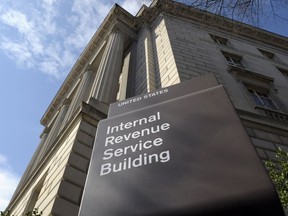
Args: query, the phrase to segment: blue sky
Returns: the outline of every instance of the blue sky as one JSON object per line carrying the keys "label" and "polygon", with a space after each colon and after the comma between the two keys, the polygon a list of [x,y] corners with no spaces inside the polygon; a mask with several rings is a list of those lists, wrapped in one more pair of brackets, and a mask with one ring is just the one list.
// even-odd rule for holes
{"label": "blue sky", "polygon": [[[0,69],[1,73],[0,84],[0,96],[1,100],[0,113],[0,210],[4,210],[12,194],[34,151],[40,140],[39,136],[43,129],[39,122],[54,96],[79,55],[115,2],[134,14],[135,14],[143,3],[149,4],[152,0],[120,0],[116,1],[108,0],[34,0],[27,1],[17,0],[1,0],[0,9]],[[266,29],[286,36],[288,35],[287,23],[273,20],[263,24]]]}
{"label": "blue sky", "polygon": [[0,89],[1,104],[0,109],[0,210],[4,210],[19,180],[40,140],[39,136],[43,129],[39,122],[54,96],[79,55],[113,5],[117,3],[135,14],[143,3],[150,4],[150,0],[143,1],[121,0],[116,1],[110,0],[33,0],[29,1],[15,0],[1,0],[0,9],[0,64],[1,68]]}

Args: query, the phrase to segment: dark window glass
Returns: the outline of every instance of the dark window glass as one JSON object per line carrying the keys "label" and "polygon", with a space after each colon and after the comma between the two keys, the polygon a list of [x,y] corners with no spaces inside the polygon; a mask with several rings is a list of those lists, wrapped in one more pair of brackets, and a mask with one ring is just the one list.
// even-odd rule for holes
{"label": "dark window glass", "polygon": [[249,92],[252,99],[255,103],[256,105],[270,109],[276,110],[280,110],[278,108],[272,100],[267,93],[262,92],[251,89],[248,89],[248,93]]}

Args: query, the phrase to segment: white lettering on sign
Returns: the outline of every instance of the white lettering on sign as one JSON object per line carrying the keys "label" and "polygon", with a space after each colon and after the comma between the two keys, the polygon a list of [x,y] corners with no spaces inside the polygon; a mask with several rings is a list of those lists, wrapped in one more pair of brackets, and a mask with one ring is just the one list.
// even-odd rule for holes
{"label": "white lettering on sign", "polygon": [[127,105],[133,103],[141,101],[142,99],[146,99],[157,96],[168,93],[168,89],[167,88],[165,89],[161,89],[161,90],[150,93],[148,93],[144,95],[139,96],[135,98],[130,99],[122,101],[117,104],[118,106],[119,107]]}
{"label": "white lettering on sign", "polygon": [[144,142],[141,140],[137,143],[133,145],[126,146],[122,148],[118,148],[115,150],[111,148],[104,151],[104,155],[106,155],[102,158],[105,160],[107,160],[114,156],[117,157],[118,157],[124,154],[124,155],[128,153],[134,153],[137,151],[141,151],[147,149],[149,149],[154,146],[159,146],[163,144],[163,139],[161,138],[157,138],[154,140],[148,140]]}
{"label": "white lettering on sign", "polygon": [[[107,175],[109,174],[143,166],[156,163],[165,163],[170,161],[170,151],[166,149],[163,152],[163,146],[165,149],[165,143],[161,135],[161,134],[170,129],[170,123],[166,122],[161,122],[161,114],[158,110],[156,113],[145,117],[136,119],[132,121],[122,122],[116,125],[110,126],[112,125],[107,126],[105,142],[104,143],[105,149],[102,156],[103,162],[101,165],[100,176]],[[156,135],[157,133],[159,137],[151,139],[151,135]],[[137,130],[132,131],[130,130],[137,127]],[[154,126],[150,126],[152,122]],[[118,134],[122,131],[121,135]],[[150,153],[152,149],[153,153]]]}
{"label": "white lettering on sign", "polygon": [[127,129],[130,129],[132,127],[141,126],[141,125],[149,123],[160,120],[160,112],[157,112],[157,113],[148,117],[140,118],[142,119],[137,119],[131,122],[128,122],[124,123],[122,122],[118,125],[110,127],[112,126],[109,126],[107,128],[107,135],[111,133],[117,132],[120,131]]}
{"label": "white lettering on sign", "polygon": [[170,159],[170,154],[169,149],[158,154],[157,153],[148,155],[147,153],[141,154],[135,158],[130,157],[126,158],[121,162],[117,164],[113,163],[106,163],[101,165],[101,167],[100,176],[110,174],[108,173],[115,172],[113,173],[118,172],[133,168],[135,168],[158,162],[163,163],[168,162]]}

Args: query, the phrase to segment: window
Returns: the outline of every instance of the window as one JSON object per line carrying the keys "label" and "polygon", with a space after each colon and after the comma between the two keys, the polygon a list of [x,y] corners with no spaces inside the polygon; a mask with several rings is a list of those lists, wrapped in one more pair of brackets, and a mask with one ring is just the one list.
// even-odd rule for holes
{"label": "window", "polygon": [[31,193],[30,197],[28,201],[24,212],[25,212],[33,211],[34,208],[37,208],[36,204],[39,198],[39,197],[41,190],[43,187],[46,175],[48,174],[46,173],[41,179],[34,189]]}
{"label": "window", "polygon": [[258,49],[262,54],[263,55],[267,58],[271,60],[276,60],[274,59],[275,55],[275,54],[264,50]]}
{"label": "window", "polygon": [[288,80],[288,70],[283,69],[279,68],[276,68],[285,76]]}
{"label": "window", "polygon": [[278,108],[272,100],[267,93],[256,90],[251,88],[247,88],[251,98],[258,106],[274,110],[279,110]]}
{"label": "window", "polygon": [[222,52],[227,61],[229,65],[239,67],[244,68],[244,65],[242,63],[242,57],[237,55],[225,52]]}
{"label": "window", "polygon": [[218,45],[227,46],[228,39],[218,36],[210,34],[210,35],[214,42],[218,44]]}
{"label": "window", "polygon": [[229,72],[235,77],[238,82],[241,82],[246,91],[245,91],[248,97],[250,98],[254,105],[254,108],[257,109],[262,108],[262,110],[269,111],[275,111],[279,112],[280,110],[278,106],[279,102],[276,95],[275,96],[274,78],[255,72],[245,69],[237,67],[231,67],[229,68]]}

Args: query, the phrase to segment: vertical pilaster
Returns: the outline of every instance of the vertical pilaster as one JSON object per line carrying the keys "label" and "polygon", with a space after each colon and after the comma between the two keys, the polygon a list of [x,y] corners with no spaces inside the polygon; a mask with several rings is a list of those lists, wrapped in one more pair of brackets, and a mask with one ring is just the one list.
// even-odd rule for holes
{"label": "vertical pilaster", "polygon": [[67,100],[65,100],[61,108],[60,109],[59,113],[48,135],[47,136],[45,143],[45,148],[43,153],[45,154],[51,147],[56,138],[60,131],[60,128],[67,112],[69,107],[69,101]]}
{"label": "vertical pilaster", "polygon": [[91,66],[89,64],[85,69],[84,73],[82,75],[80,83],[72,100],[66,115],[62,123],[61,128],[62,129],[78,107],[79,107],[82,101],[87,101],[89,96],[89,91],[91,87],[93,80],[93,71]]}
{"label": "vertical pilaster", "polygon": [[[32,170],[36,169],[35,168],[41,160],[43,158],[44,154],[44,145],[46,141],[48,133],[47,135],[47,133],[43,133],[41,137],[41,140],[39,145],[35,153],[37,155],[34,161],[33,160],[33,165]],[[39,151],[38,149],[39,147]]]}
{"label": "vertical pilaster", "polygon": [[147,85],[147,91],[149,92],[155,90],[156,90],[156,82],[155,73],[154,58],[154,54],[152,42],[152,36],[151,31],[146,25],[145,29],[146,35],[145,43],[144,41],[146,59],[145,60],[147,71],[146,69]]}
{"label": "vertical pilaster", "polygon": [[15,192],[16,193],[27,180],[31,175],[33,171],[37,166],[39,161],[41,160],[43,153],[44,148],[44,144],[46,140],[47,135],[46,133],[41,136],[41,140],[36,150],[33,155],[33,156],[28,165],[24,173],[23,174],[21,179]]}
{"label": "vertical pilaster", "polygon": [[120,76],[119,83],[119,91],[117,96],[117,100],[122,100],[126,99],[127,90],[128,80],[129,70],[131,67],[131,63],[132,55],[130,51],[125,58],[123,62],[122,72]]}
{"label": "vertical pilaster", "polygon": [[118,89],[118,84],[119,76],[121,71],[123,51],[124,45],[124,35],[118,31],[113,31],[110,35],[101,61],[96,75],[96,78],[93,84],[93,88],[91,94],[91,96],[100,101],[108,104],[116,100],[116,97]]}
{"label": "vertical pilaster", "polygon": [[136,72],[137,48],[137,43],[135,42],[134,41],[130,48],[129,55],[128,78],[127,82],[126,97],[127,98],[135,96],[136,80]]}
{"label": "vertical pilaster", "polygon": [[136,94],[139,94],[148,92],[152,91],[156,89],[156,77],[155,72],[154,57],[154,53],[152,39],[152,34],[150,29],[146,26],[144,26],[141,30],[139,34],[140,35],[138,39],[137,48],[136,78]]}

